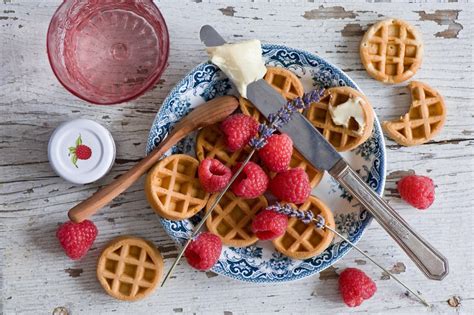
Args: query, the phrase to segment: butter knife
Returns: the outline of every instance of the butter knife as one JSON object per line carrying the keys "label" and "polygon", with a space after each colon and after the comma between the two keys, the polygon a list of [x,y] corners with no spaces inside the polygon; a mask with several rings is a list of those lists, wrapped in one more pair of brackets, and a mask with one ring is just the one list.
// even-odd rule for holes
{"label": "butter knife", "polygon": [[[379,223],[407,254],[427,277],[434,280],[442,280],[449,272],[447,259],[430,244],[411,228],[405,220],[366,184],[334,148],[304,116],[296,112],[289,123],[280,128],[280,132],[286,133],[292,138],[294,146],[315,168],[326,171],[360,202],[374,217]],[[247,97],[261,113],[267,117],[277,109],[285,105],[287,101],[273,88],[264,80],[262,79],[250,84],[247,88]],[[213,27],[206,25],[201,28],[200,34],[201,40],[208,47],[221,45],[226,42]]]}

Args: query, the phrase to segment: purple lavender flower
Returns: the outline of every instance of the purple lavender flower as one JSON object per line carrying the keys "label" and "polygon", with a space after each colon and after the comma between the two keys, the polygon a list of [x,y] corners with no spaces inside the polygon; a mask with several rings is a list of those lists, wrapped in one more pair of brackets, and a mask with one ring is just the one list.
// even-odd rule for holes
{"label": "purple lavender flower", "polygon": [[293,208],[290,204],[281,204],[277,202],[273,205],[268,206],[265,210],[269,210],[286,215],[290,217],[294,217],[300,220],[305,224],[309,224],[313,221],[317,228],[323,228],[325,225],[325,219],[321,215],[317,215],[315,219],[314,213],[311,211],[302,211],[298,209]]}
{"label": "purple lavender flower", "polygon": [[277,203],[268,207],[267,206],[267,210],[277,211],[275,212],[281,213],[290,217],[295,217],[298,219],[303,221],[303,223],[308,224],[313,220],[314,216],[313,212],[311,211],[302,211],[294,208],[289,204],[281,204],[277,202]]}
{"label": "purple lavender flower", "polygon": [[307,109],[311,103],[319,101],[320,98],[323,94],[324,90],[320,89],[317,89],[310,92],[304,94],[303,97],[298,97],[294,99],[287,102],[286,105],[281,108],[275,113],[271,113],[268,117],[269,123],[265,124],[261,124],[259,127],[259,135],[253,138],[249,143],[251,147],[258,150],[262,148],[266,145],[266,141],[276,130],[276,129],[281,127],[288,123],[291,119],[292,115],[295,111],[300,110]]}

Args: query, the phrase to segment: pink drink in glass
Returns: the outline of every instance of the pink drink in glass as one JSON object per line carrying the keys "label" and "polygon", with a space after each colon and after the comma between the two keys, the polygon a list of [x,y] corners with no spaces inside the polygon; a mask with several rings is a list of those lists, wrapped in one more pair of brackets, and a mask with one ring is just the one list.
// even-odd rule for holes
{"label": "pink drink in glass", "polygon": [[97,104],[114,104],[124,102],[136,98],[155,84],[166,67],[169,50],[169,36],[165,22],[160,12],[151,0],[66,0],[56,11],[50,23],[47,39],[47,50],[52,69],[59,81],[73,94],[87,101]]}

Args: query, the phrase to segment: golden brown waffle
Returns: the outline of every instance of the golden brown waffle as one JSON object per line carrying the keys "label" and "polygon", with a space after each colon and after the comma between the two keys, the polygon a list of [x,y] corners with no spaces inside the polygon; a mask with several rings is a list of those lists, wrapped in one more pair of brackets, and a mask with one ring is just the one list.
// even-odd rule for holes
{"label": "golden brown waffle", "polygon": [[[338,151],[347,151],[355,148],[367,140],[371,135],[373,130],[374,118],[373,110],[368,100],[363,94],[352,88],[348,87],[335,87],[327,90],[324,96],[317,103],[312,103],[306,114],[307,118],[335,148]],[[361,104],[365,117],[365,127],[361,133],[358,132],[359,126],[357,122],[351,117],[348,128],[334,124],[329,109],[329,105],[336,106],[345,103],[348,99],[359,96],[362,100]]]}
{"label": "golden brown waffle", "polygon": [[[301,220],[291,217],[289,219],[287,228],[285,234],[277,238],[272,241],[276,249],[283,254],[294,259],[306,259],[317,255],[324,251],[331,243],[333,238],[333,233],[327,230],[317,228],[313,223],[307,224],[303,223]],[[316,217],[316,215],[321,215],[325,220],[326,225],[335,229],[335,224],[333,215],[330,209],[320,200],[314,196],[310,196],[309,199],[298,209],[305,211],[312,211]]]}
{"label": "golden brown waffle", "polygon": [[382,125],[388,136],[398,143],[405,146],[411,146],[424,143],[432,139],[435,135],[439,133],[443,126],[446,118],[446,109],[444,101],[441,95],[435,90],[426,84],[418,81],[412,81],[408,86],[411,92],[412,102],[408,113],[403,116],[398,120],[394,121],[384,121]]}
{"label": "golden brown waffle", "polygon": [[[243,199],[235,196],[231,191],[226,192],[213,212],[206,221],[206,225],[209,231],[219,236],[224,244],[229,246],[242,247],[248,246],[256,242],[258,239],[255,234],[251,231],[251,223],[257,212],[268,206],[267,200],[263,196],[253,199]],[[205,211],[209,211],[216,199],[218,194],[215,194],[210,197]]]}
{"label": "golden brown waffle", "polygon": [[423,52],[423,45],[421,37],[413,26],[402,20],[392,19],[388,19],[379,22],[368,29],[364,36],[360,45],[360,54],[361,60],[365,67],[367,72],[374,78],[385,83],[398,83],[406,80],[413,76],[421,65]]}
{"label": "golden brown waffle", "polygon": [[[290,71],[282,68],[274,67],[267,67],[267,72],[264,77],[265,82],[266,81],[284,97],[288,100],[303,96],[304,90],[302,85],[299,79]],[[261,123],[266,121],[265,120],[264,116],[255,108],[251,102],[244,98],[240,96],[239,102],[241,111],[245,114],[250,116],[254,118]],[[275,110],[279,110],[276,107]]]}
{"label": "golden brown waffle", "polygon": [[199,181],[197,171],[199,163],[195,158],[182,154],[174,154],[158,162],[148,173],[145,184],[145,190],[148,201],[154,210],[161,216],[167,219],[176,220],[186,219],[191,217],[204,208],[209,197],[209,195],[202,187]]}
{"label": "golden brown waffle", "polygon": [[150,243],[142,239],[129,236],[124,236],[115,239],[107,245],[101,254],[98,261],[96,273],[99,281],[106,292],[113,297],[121,300],[130,301],[135,301],[144,298],[153,292],[161,279],[163,271],[163,260],[159,250]]}
{"label": "golden brown waffle", "polygon": [[318,170],[313,167],[295,148],[293,152],[290,163],[289,168],[295,168],[299,167],[303,169],[307,174],[308,175],[311,187],[313,188],[317,186],[321,180],[324,174],[324,172]]}
{"label": "golden brown waffle", "polygon": [[229,167],[231,167],[237,163],[245,160],[246,156],[250,151],[247,147],[241,150],[233,152],[229,152],[226,147],[224,134],[220,130],[218,125],[213,125],[204,128],[199,131],[196,142],[196,154],[199,161],[201,161],[207,158],[215,158],[219,160],[224,164]]}

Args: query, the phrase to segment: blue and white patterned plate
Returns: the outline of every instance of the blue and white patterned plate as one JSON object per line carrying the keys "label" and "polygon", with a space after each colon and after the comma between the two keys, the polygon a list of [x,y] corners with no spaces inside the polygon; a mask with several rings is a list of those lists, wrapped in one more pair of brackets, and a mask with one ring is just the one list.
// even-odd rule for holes
{"label": "blue and white patterned plate", "polygon": [[[291,259],[277,252],[270,242],[259,242],[251,246],[239,248],[225,246],[218,262],[212,269],[216,273],[240,280],[252,282],[279,282],[300,279],[317,273],[332,265],[351,249],[349,245],[336,238],[326,250],[318,256],[304,260]],[[171,127],[191,109],[215,97],[235,93],[229,81],[217,67],[209,63],[202,63],[194,69],[170,92],[156,116],[148,138],[147,152],[149,152],[166,137]],[[265,44],[263,48],[263,55],[267,65],[283,67],[291,70],[300,78],[306,91],[313,89],[317,86],[329,87],[346,85],[360,90],[354,82],[342,71],[314,54],[283,46]],[[334,212],[337,229],[353,242],[357,242],[373,218],[334,180],[326,173],[320,184],[313,190],[313,194],[323,200]],[[379,122],[376,117],[373,135],[370,139],[354,150],[343,154],[346,159],[378,194],[382,193],[385,181],[385,147]],[[199,221],[199,214],[189,220],[173,221],[160,218],[162,224],[168,234],[176,241],[182,244],[189,236],[195,223]],[[192,134],[172,148],[168,153],[185,153],[195,156],[194,148],[196,134]]]}

